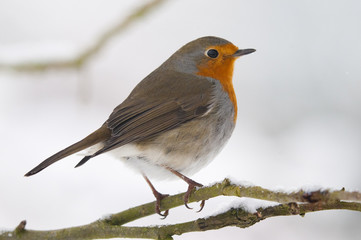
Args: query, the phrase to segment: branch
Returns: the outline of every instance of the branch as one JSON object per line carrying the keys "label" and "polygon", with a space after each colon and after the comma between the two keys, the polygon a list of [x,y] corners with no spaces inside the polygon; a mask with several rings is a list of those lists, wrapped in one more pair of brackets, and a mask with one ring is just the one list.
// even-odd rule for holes
{"label": "branch", "polygon": [[49,69],[57,69],[80,68],[87,62],[96,54],[105,47],[108,42],[115,36],[123,32],[134,22],[142,17],[146,16],[146,15],[166,0],[154,0],[149,2],[148,2],[138,8],[131,14],[112,28],[105,32],[99,38],[95,40],[94,44],[86,49],[73,59],[61,61],[56,61],[56,60],[45,62],[32,62],[16,64],[0,64],[0,69],[11,69],[21,71],[41,71]]}
{"label": "branch", "polygon": [[[256,186],[250,186],[246,187],[231,183],[228,179],[208,187],[204,187],[194,191],[190,198],[190,202],[205,200],[221,195],[230,196],[247,197],[277,202],[282,204],[265,208],[260,208],[254,213],[248,212],[241,208],[232,208],[223,213],[189,222],[181,223],[170,225],[146,227],[125,227],[121,225],[149,215],[154,214],[155,201],[150,203],[138,206],[86,225],[58,230],[43,231],[25,230],[26,221],[22,221],[17,228],[13,231],[0,234],[0,240],[19,239],[53,239],[57,240],[74,239],[119,238],[140,238],[163,239],[172,239],[172,235],[180,235],[184,233],[198,231],[204,231],[222,228],[228,226],[236,226],[241,228],[245,228],[270,217],[296,215],[304,216],[306,213],[311,212],[335,209],[340,209],[357,211],[361,212],[361,203],[355,201],[361,201],[361,192],[349,192],[344,190],[336,191],[321,190],[312,192],[306,192],[302,190],[292,193],[278,192],[269,190]],[[162,202],[162,210],[168,209],[183,205],[183,199],[184,193],[165,198]]]}

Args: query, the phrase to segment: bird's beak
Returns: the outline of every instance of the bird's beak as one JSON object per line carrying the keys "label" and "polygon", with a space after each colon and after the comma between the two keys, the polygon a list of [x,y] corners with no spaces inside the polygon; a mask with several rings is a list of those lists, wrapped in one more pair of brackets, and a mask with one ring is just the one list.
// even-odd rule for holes
{"label": "bird's beak", "polygon": [[231,55],[234,57],[238,57],[252,53],[256,51],[255,49],[241,49],[237,50],[234,54]]}

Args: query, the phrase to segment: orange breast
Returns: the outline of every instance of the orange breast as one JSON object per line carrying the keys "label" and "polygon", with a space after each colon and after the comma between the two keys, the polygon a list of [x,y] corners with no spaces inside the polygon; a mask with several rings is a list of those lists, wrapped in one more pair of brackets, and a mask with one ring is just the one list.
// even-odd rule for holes
{"label": "orange breast", "polygon": [[197,74],[203,76],[210,77],[219,80],[225,92],[227,92],[230,99],[233,104],[234,108],[234,122],[236,121],[237,115],[237,102],[232,80],[233,74],[234,64],[235,58],[231,56],[234,53],[239,49],[232,44],[227,44],[225,45],[211,47],[209,48],[217,49],[220,55],[215,59],[210,58],[206,61],[200,64],[198,67],[199,70]]}

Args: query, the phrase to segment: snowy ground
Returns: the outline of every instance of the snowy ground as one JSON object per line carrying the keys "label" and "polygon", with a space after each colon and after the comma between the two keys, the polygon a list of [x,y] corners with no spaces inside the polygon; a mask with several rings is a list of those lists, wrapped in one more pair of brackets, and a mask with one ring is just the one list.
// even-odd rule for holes
{"label": "snowy ground", "polygon": [[[361,54],[360,1],[258,1],[188,1],[168,2],[143,21],[137,23],[123,35],[115,39],[81,71],[50,71],[43,73],[0,72],[0,128],[2,149],[0,153],[0,229],[12,229],[25,218],[30,229],[53,229],[85,224],[107,214],[118,212],[154,199],[143,178],[108,156],[99,156],[77,170],[73,168],[81,156],[71,156],[31,178],[24,178],[23,174],[50,155],[83,137],[102,124],[115,106],[122,101],[136,84],[183,44],[200,36],[213,35],[225,38],[242,48],[256,48],[257,52],[238,60],[235,67],[234,80],[239,109],[236,129],[229,143],[213,162],[192,178],[204,185],[229,177],[268,188],[291,190],[296,188],[317,186],[353,190],[361,190]],[[130,12],[140,1],[75,1],[47,1],[35,0],[30,2],[18,1],[0,1],[0,62],[16,62],[28,59],[67,58],[73,56],[109,26]],[[190,233],[174,239],[194,239],[198,238],[217,239],[261,239],[265,238],[280,239],[360,239],[361,213],[346,211],[326,211],[308,214],[303,218],[297,216],[268,219],[247,229],[228,228],[204,233]],[[204,210],[200,214],[182,207],[172,210],[165,221],[156,216],[136,221],[131,225],[166,224],[204,217],[237,201],[244,205],[249,201],[221,197],[207,202]],[[187,190],[182,181],[155,182],[156,187],[163,193],[177,193]]]}

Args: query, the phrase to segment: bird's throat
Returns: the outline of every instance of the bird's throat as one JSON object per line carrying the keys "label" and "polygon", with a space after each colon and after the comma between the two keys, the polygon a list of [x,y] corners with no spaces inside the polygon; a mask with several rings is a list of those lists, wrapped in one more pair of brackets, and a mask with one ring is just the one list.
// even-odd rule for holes
{"label": "bird's throat", "polygon": [[226,58],[219,61],[209,61],[203,64],[198,67],[199,71],[198,70],[197,75],[199,75],[213,78],[219,81],[220,81],[221,84],[225,92],[227,92],[231,102],[233,103],[234,109],[234,122],[236,121],[237,115],[237,104],[235,92],[233,86],[232,77],[233,79],[234,58]]}

